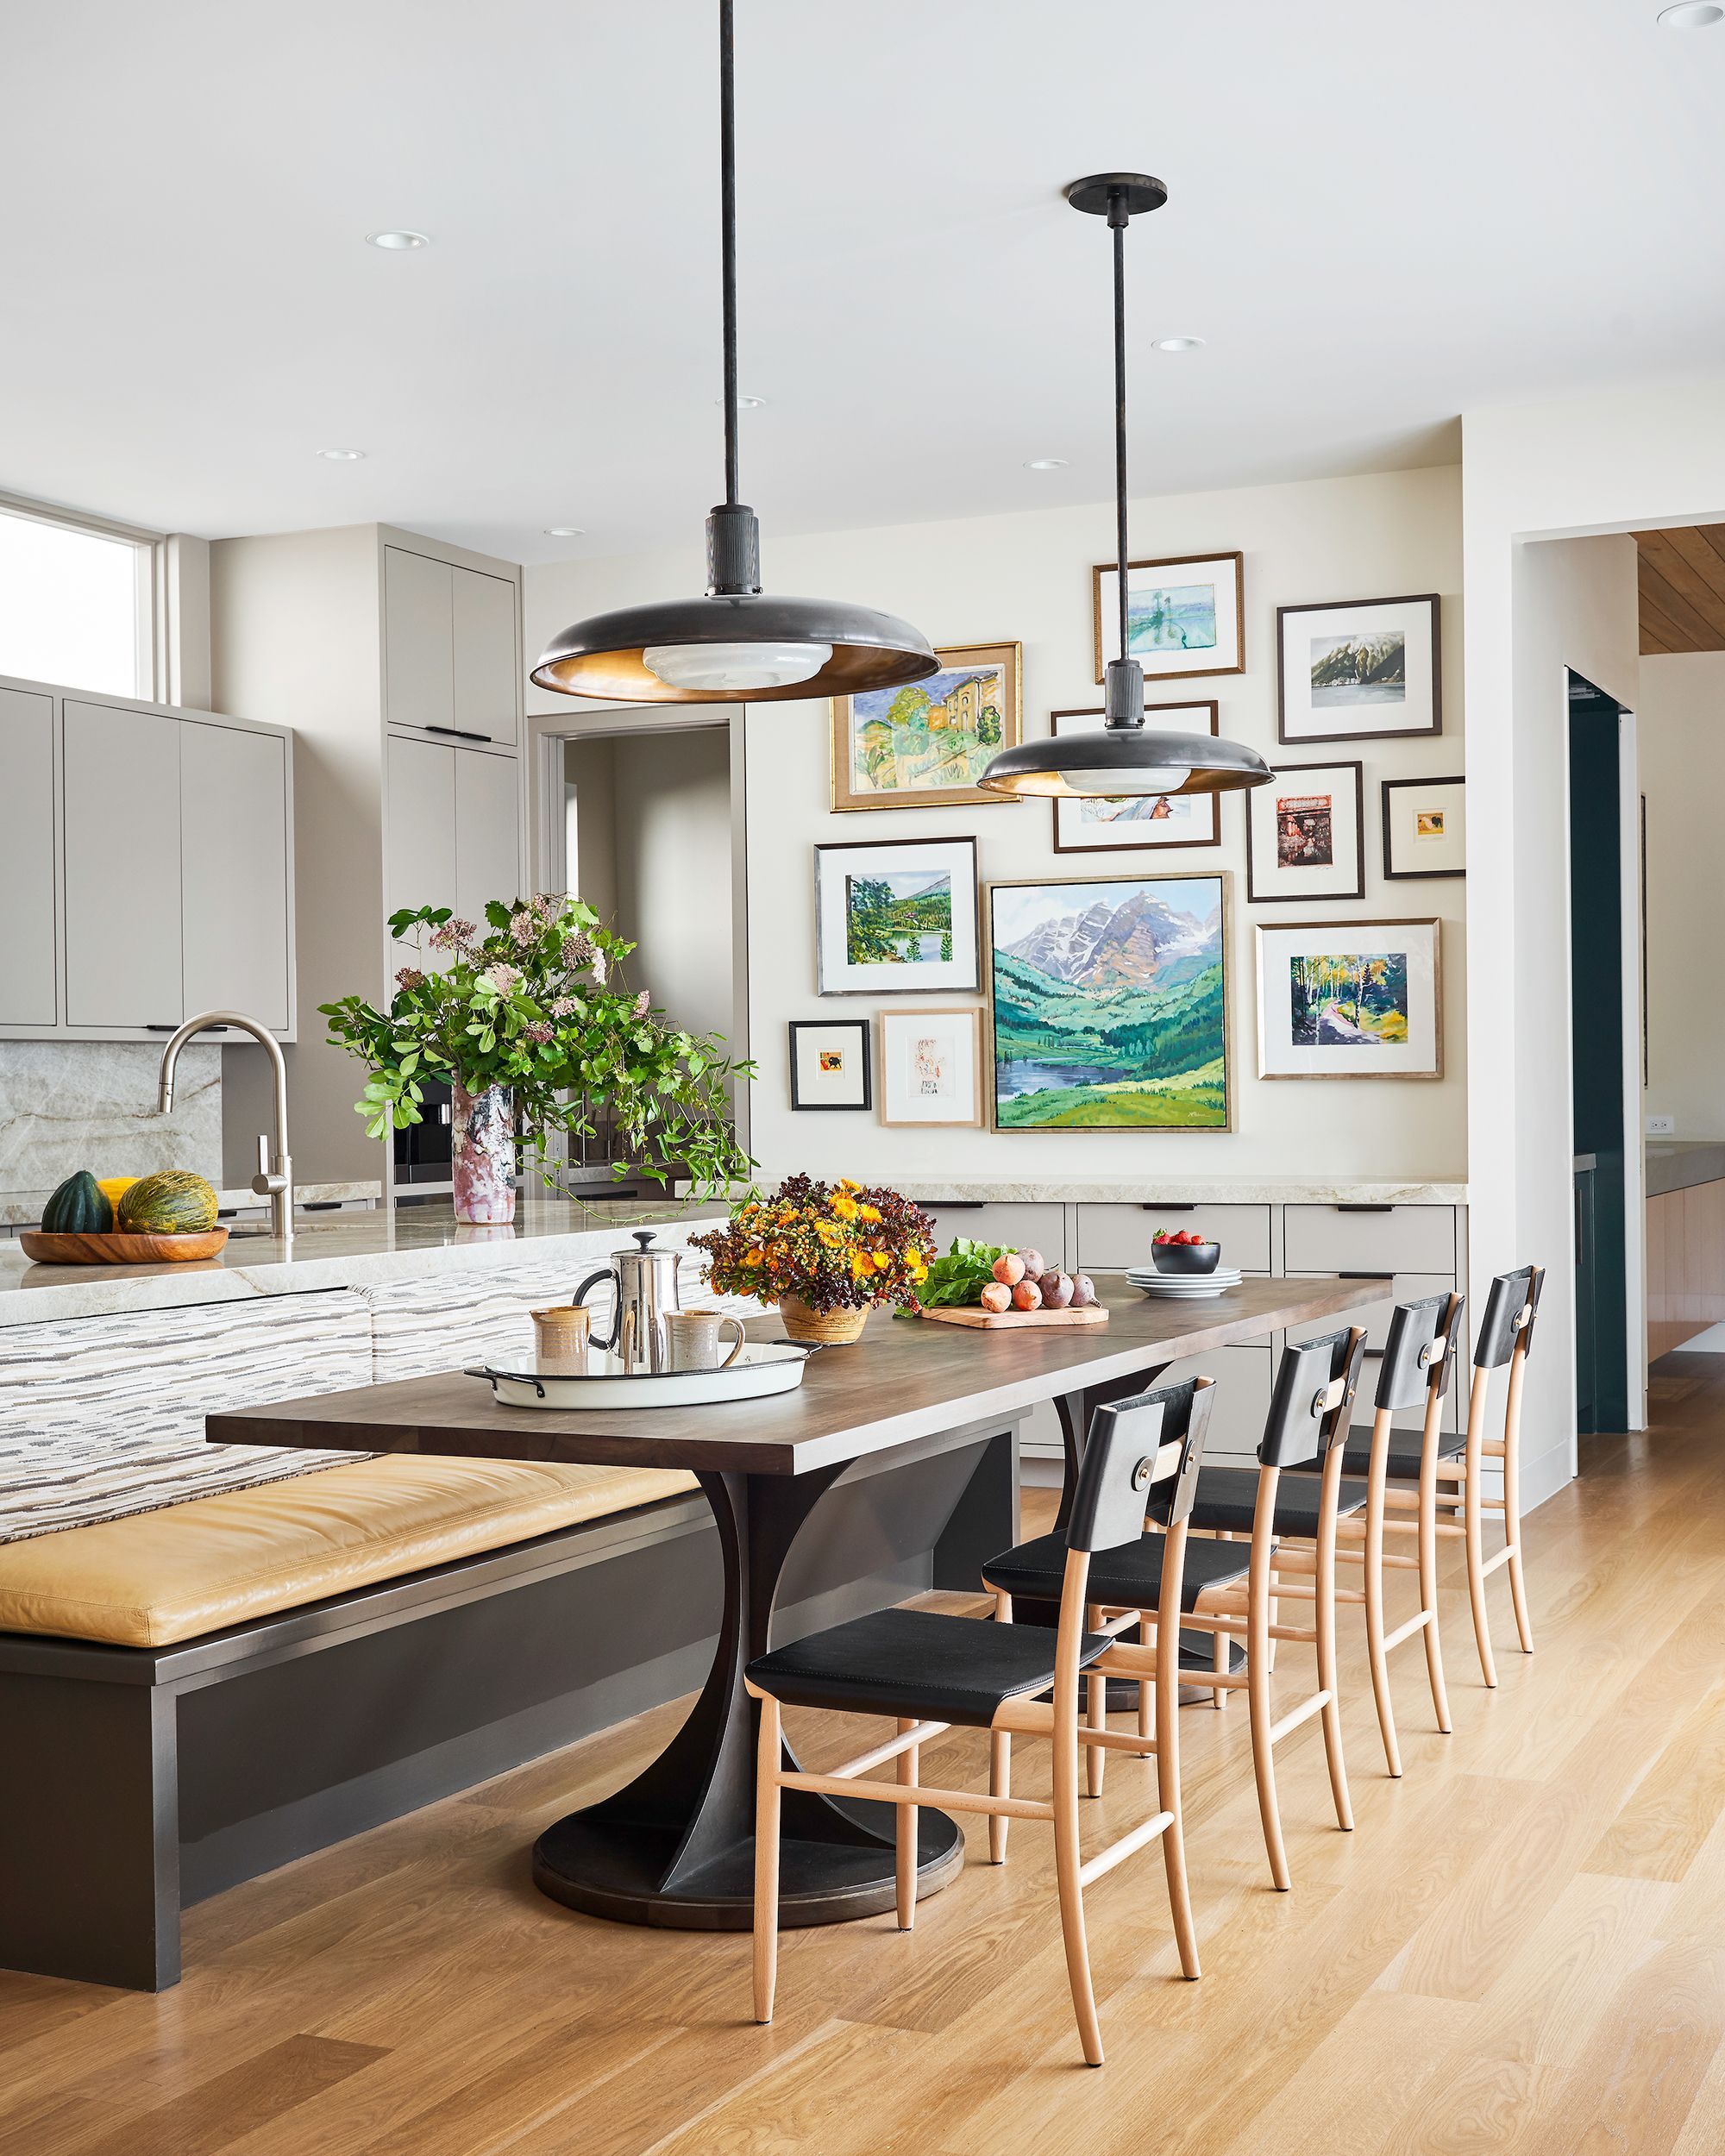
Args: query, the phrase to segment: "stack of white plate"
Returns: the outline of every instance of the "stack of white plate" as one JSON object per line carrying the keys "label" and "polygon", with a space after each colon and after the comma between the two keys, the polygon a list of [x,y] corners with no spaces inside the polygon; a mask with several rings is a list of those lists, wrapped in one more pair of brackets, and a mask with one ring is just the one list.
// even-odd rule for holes
{"label": "stack of white plate", "polygon": [[1238,1268],[1219,1266],[1208,1275],[1162,1273],[1152,1265],[1129,1267],[1126,1275],[1129,1283],[1152,1298],[1179,1300],[1211,1298],[1240,1284],[1243,1277]]}

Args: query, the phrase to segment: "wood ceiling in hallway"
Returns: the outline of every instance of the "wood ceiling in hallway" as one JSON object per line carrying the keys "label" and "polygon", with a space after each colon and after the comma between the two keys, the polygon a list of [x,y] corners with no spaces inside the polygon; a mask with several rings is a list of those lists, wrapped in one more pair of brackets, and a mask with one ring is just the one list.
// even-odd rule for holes
{"label": "wood ceiling in hallway", "polygon": [[1640,647],[1643,655],[1725,650],[1725,523],[1638,532]]}

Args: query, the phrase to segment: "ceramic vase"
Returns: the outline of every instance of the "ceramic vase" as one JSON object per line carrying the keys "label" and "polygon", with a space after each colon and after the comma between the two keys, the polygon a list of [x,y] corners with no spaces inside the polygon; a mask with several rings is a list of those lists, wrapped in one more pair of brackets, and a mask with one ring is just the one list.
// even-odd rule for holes
{"label": "ceramic vase", "polygon": [[507,1087],[495,1085],[473,1094],[457,1080],[451,1089],[453,1207],[457,1223],[492,1226],[513,1222],[516,1206],[513,1097]]}
{"label": "ceramic vase", "polygon": [[853,1344],[862,1338],[868,1315],[867,1308],[844,1308],[816,1312],[796,1295],[782,1295],[777,1305],[787,1336],[794,1342],[829,1345]]}

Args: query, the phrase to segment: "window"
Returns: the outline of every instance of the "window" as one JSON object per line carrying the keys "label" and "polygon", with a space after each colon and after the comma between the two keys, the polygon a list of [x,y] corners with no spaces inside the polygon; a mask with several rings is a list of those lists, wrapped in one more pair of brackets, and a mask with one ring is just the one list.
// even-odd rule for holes
{"label": "window", "polygon": [[154,579],[158,542],[149,536],[0,505],[0,673],[54,682],[88,690],[148,699],[154,693]]}

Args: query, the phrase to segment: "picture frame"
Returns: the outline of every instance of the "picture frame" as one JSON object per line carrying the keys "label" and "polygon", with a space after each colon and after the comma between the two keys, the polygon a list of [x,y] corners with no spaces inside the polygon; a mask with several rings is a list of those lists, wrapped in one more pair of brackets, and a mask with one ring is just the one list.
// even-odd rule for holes
{"label": "picture frame", "polygon": [[[1135,560],[1127,562],[1130,654],[1138,658],[1146,679],[1189,678],[1245,672],[1243,554],[1233,552],[1200,556]],[[1116,562],[1093,565],[1093,626],[1096,682],[1103,683],[1107,661],[1120,655]]]}
{"label": "picture frame", "polygon": [[1440,595],[1429,594],[1277,607],[1278,741],[1287,745],[1438,734],[1442,731]]}
{"label": "picture frame", "polygon": [[[989,1054],[987,1082],[990,1127],[998,1131],[1197,1130],[1226,1132],[1233,1129],[1233,1053],[1230,1009],[1231,873],[1215,866],[1197,871],[1041,877],[986,884]],[[1073,1037],[1070,1054],[1059,1051],[1062,1034]]]}
{"label": "picture frame", "polygon": [[970,1006],[880,1012],[881,1123],[890,1127],[979,1126],[982,1119],[982,1010]]}
{"label": "picture frame", "polygon": [[1442,1076],[1441,923],[1437,918],[1255,924],[1258,1051],[1259,1078],[1438,1080]]}
{"label": "picture frame", "polygon": [[822,995],[979,993],[981,989],[977,842],[966,837],[828,842],[814,846],[817,993]]}
{"label": "picture frame", "polygon": [[[1113,798],[1057,796],[1051,800],[1055,852],[1080,854],[1220,845],[1220,803],[1214,794],[1164,796],[1163,805],[1170,813],[1159,815],[1153,798],[1140,795]],[[1214,700],[1146,706],[1145,718],[1147,730],[1220,735],[1219,704]],[[1051,736],[1067,732],[1101,732],[1105,715],[1101,707],[1051,711]]]}
{"label": "picture frame", "polygon": [[1273,783],[1246,791],[1248,903],[1264,905],[1359,899],[1364,897],[1364,768],[1358,761],[1319,764],[1278,764]]}
{"label": "picture frame", "polygon": [[1389,880],[1433,879],[1465,876],[1465,798],[1463,775],[1381,781],[1381,801],[1383,874]]}
{"label": "picture frame", "polygon": [[1022,736],[1021,646],[1017,641],[937,648],[938,673],[913,684],[831,699],[831,805],[834,812],[1013,805],[1011,796],[984,792],[974,778],[999,749],[1017,745]]}
{"label": "picture frame", "polygon": [[866,1018],[788,1022],[790,1094],[792,1109],[802,1112],[869,1110],[873,1105],[870,1029]]}

